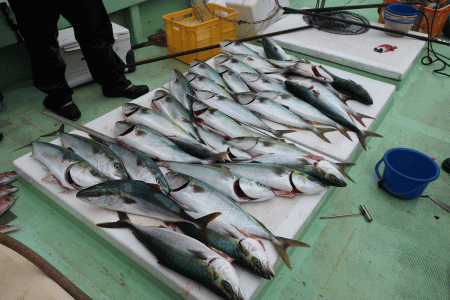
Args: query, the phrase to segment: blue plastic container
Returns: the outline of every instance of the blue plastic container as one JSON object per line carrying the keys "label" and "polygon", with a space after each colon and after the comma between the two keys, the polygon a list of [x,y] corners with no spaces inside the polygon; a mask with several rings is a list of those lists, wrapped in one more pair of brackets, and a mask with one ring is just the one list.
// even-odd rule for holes
{"label": "blue plastic container", "polygon": [[[429,183],[437,179],[440,174],[440,169],[436,162],[426,155],[415,150],[404,148],[394,148],[387,151],[379,162],[375,165],[375,171],[379,179],[384,179],[381,184],[388,192],[397,197],[404,199],[413,199],[421,195]],[[385,165],[383,176],[379,174],[379,167],[382,161]]]}
{"label": "blue plastic container", "polygon": [[401,16],[411,16],[418,15],[419,13],[418,9],[410,5],[404,4],[391,4],[386,7],[386,10],[391,13],[394,14]]}

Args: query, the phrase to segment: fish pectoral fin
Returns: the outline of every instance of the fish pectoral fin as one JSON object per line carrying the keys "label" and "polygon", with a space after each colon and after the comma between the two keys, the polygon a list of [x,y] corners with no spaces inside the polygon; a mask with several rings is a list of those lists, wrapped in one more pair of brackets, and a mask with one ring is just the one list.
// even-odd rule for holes
{"label": "fish pectoral fin", "polygon": [[123,196],[120,197],[122,201],[123,201],[127,204],[134,204],[138,203],[134,200],[130,198]]}
{"label": "fish pectoral fin", "polygon": [[227,167],[223,165],[221,165],[222,172],[225,177],[230,178],[234,178],[234,177],[231,173],[228,167]]}
{"label": "fish pectoral fin", "polygon": [[223,252],[217,249],[213,248],[210,249],[225,259],[230,263],[231,263],[235,260],[234,259]]}
{"label": "fish pectoral fin", "polygon": [[203,251],[197,250],[188,249],[188,251],[195,255],[197,257],[203,260],[207,260],[208,259],[206,255],[205,255]]}

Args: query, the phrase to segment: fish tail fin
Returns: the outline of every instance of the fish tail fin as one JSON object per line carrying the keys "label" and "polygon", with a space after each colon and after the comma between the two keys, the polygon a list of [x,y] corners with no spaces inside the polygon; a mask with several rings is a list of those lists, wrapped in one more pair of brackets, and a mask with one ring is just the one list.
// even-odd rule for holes
{"label": "fish tail fin", "polygon": [[210,243],[207,237],[206,230],[207,225],[221,214],[220,212],[216,212],[207,215],[200,218],[196,219],[198,227],[197,228],[205,243],[208,247],[210,247]]}
{"label": "fish tail fin", "polygon": [[298,241],[286,238],[280,237],[275,237],[275,241],[273,241],[273,244],[277,252],[280,256],[286,265],[291,271],[292,269],[289,258],[287,254],[287,248],[291,246],[298,247],[310,247],[308,244]]}
{"label": "fish tail fin", "polygon": [[313,132],[320,138],[329,143],[332,143],[327,139],[324,134],[328,132],[336,131],[336,129],[334,128],[315,128],[318,129]]}
{"label": "fish tail fin", "polygon": [[225,160],[228,156],[229,152],[227,151],[223,152],[221,152],[213,155],[204,160],[203,160],[205,165],[214,165],[217,161],[221,161],[221,162],[225,161]]}
{"label": "fish tail fin", "polygon": [[359,123],[365,127],[367,126],[363,123],[362,119],[365,118],[370,119],[374,119],[373,117],[359,113],[356,112],[351,115],[359,122]]}
{"label": "fish tail fin", "polygon": [[123,228],[128,227],[131,221],[130,220],[127,214],[122,212],[118,212],[119,218],[119,220],[115,222],[111,222],[99,223],[96,225],[103,228]]}
{"label": "fish tail fin", "polygon": [[338,131],[348,139],[351,141],[353,141],[349,134],[348,135],[348,131],[350,131],[350,130],[344,127],[340,126],[341,127],[337,128]]}
{"label": "fish tail fin", "polygon": [[64,124],[62,124],[59,129],[53,132],[43,135],[39,136],[42,137],[57,136],[59,133],[64,132]]}
{"label": "fish tail fin", "polygon": [[272,133],[278,138],[280,138],[285,134],[296,132],[296,130],[273,130]]}
{"label": "fish tail fin", "polygon": [[344,176],[354,183],[356,182],[346,173],[345,169],[352,166],[357,165],[354,163],[338,163],[334,164],[336,165],[339,172]]}
{"label": "fish tail fin", "polygon": [[380,135],[372,132],[366,131],[360,131],[356,132],[356,133],[361,144],[364,150],[367,151],[366,148],[366,143],[365,139],[370,136],[375,137],[384,137]]}

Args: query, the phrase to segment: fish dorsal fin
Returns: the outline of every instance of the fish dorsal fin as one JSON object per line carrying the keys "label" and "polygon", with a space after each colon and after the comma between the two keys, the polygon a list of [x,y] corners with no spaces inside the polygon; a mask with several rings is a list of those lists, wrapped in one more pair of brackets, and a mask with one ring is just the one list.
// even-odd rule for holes
{"label": "fish dorsal fin", "polygon": [[228,167],[222,165],[222,167],[221,165],[223,175],[228,178],[234,178],[234,177],[231,173]]}
{"label": "fish dorsal fin", "polygon": [[316,98],[320,96],[321,95],[318,91],[312,90],[312,92]]}
{"label": "fish dorsal fin", "polygon": [[130,198],[125,196],[121,196],[121,200],[122,200],[127,204],[135,204],[138,203],[134,200]]}
{"label": "fish dorsal fin", "polygon": [[203,260],[207,260],[208,259],[206,255],[205,255],[203,251],[197,250],[188,249],[188,251],[195,255],[197,257]]}

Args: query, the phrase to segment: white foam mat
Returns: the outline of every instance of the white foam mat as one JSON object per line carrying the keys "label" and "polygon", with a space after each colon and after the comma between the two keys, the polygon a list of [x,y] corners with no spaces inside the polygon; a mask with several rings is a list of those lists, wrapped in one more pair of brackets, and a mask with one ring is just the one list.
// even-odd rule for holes
{"label": "white foam mat", "polygon": [[[271,38],[284,48],[294,51],[364,71],[385,77],[397,80],[401,80],[404,76],[425,45],[425,41],[415,39],[408,37],[397,37],[389,35],[382,31],[371,29],[367,33],[356,35],[344,35],[334,34],[316,29],[316,27],[304,30],[275,36]],[[303,15],[297,14],[289,15],[275,23],[265,30],[264,33],[274,32],[308,25],[303,19]],[[374,48],[383,44],[387,44],[398,47],[394,51],[382,53],[375,52]],[[379,23],[371,22],[371,26],[384,27],[384,25]],[[414,34],[426,37],[423,33],[411,32]]]}

